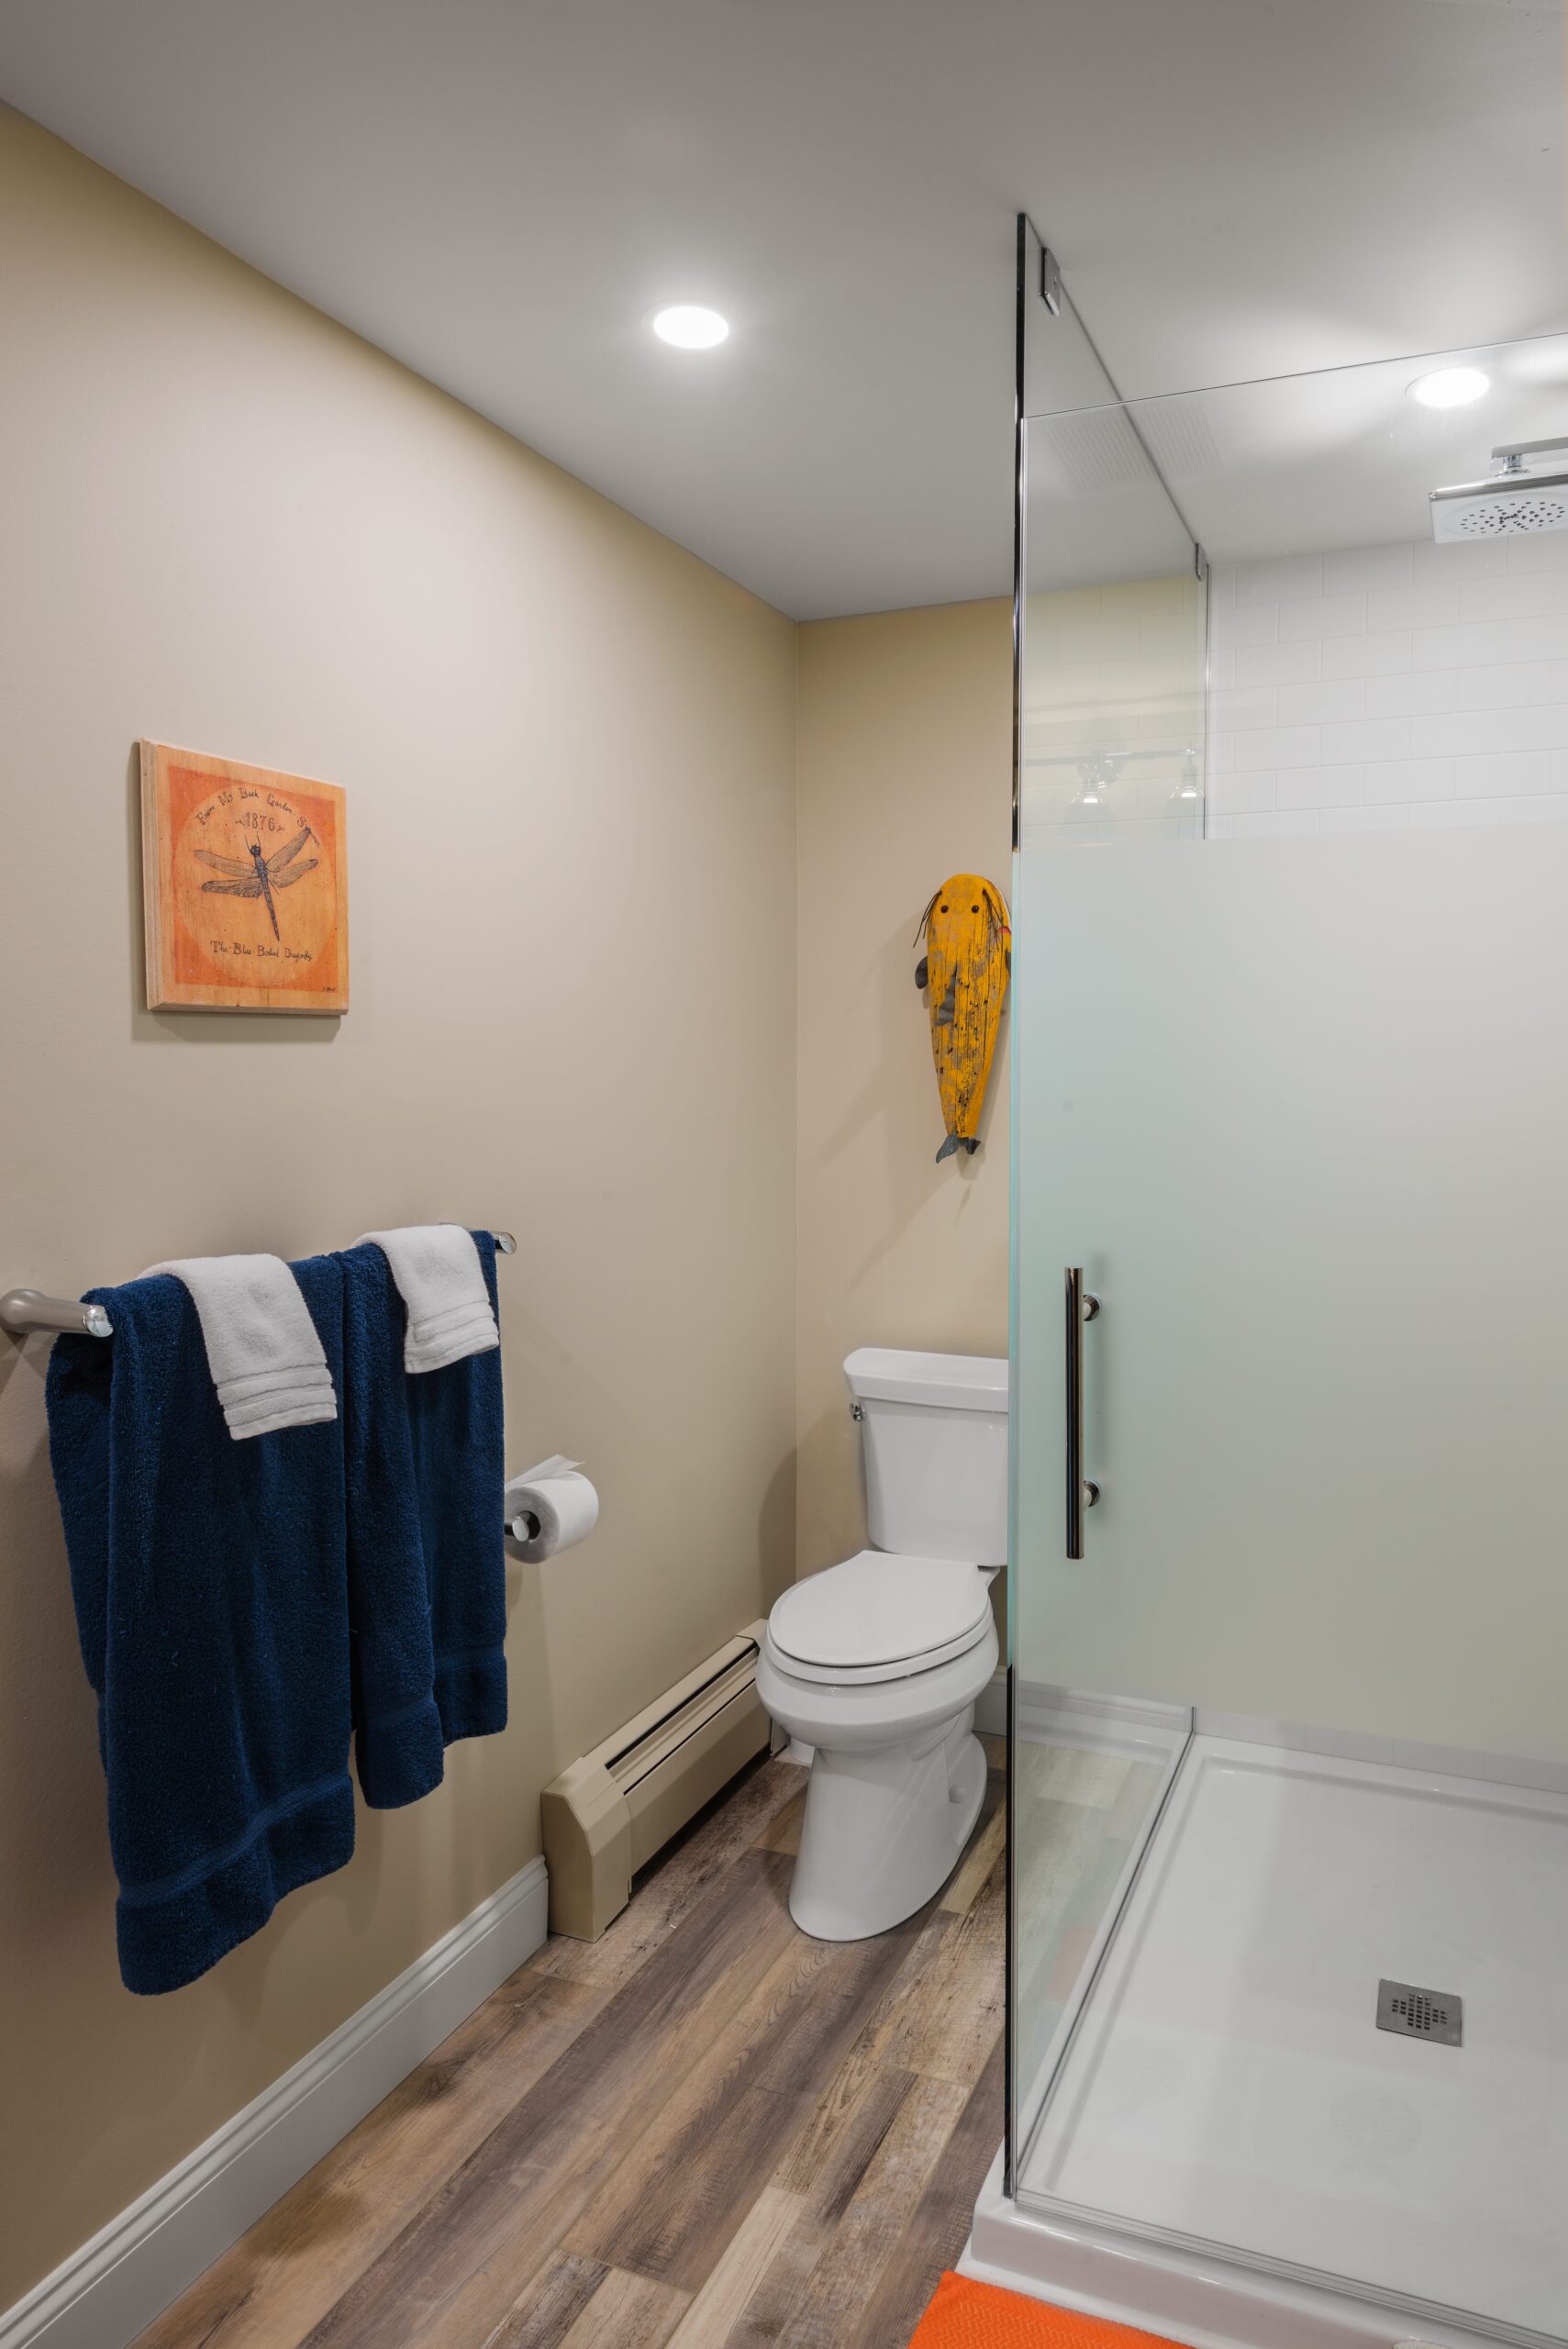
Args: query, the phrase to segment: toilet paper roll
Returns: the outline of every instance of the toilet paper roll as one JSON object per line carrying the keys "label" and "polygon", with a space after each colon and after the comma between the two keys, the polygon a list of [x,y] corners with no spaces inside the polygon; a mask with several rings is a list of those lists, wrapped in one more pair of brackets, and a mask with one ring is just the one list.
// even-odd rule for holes
{"label": "toilet paper roll", "polygon": [[583,1540],[593,1529],[598,1517],[598,1495],[591,1481],[579,1473],[579,1464],[556,1454],[505,1485],[504,1509],[506,1526],[525,1560],[544,1560]]}

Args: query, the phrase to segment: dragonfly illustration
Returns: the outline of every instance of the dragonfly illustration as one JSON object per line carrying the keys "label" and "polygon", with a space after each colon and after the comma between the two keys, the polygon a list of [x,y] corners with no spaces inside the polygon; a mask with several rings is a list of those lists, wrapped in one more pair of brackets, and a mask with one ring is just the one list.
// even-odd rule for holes
{"label": "dragonfly illustration", "polygon": [[203,882],[203,892],[227,894],[248,898],[260,896],[264,901],[275,937],[281,939],[273,892],[288,887],[317,867],[319,860],[313,856],[296,863],[302,849],[314,835],[307,823],[281,849],[269,858],[263,858],[259,841],[248,841],[250,862],[196,849],[195,858],[226,877]]}

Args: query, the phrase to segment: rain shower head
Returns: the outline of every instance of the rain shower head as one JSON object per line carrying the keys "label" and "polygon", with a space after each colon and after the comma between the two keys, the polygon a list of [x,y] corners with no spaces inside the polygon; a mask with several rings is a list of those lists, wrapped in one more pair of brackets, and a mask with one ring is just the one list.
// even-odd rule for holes
{"label": "rain shower head", "polygon": [[[1494,449],[1491,455],[1501,464],[1498,472],[1485,481],[1434,489],[1429,495],[1434,539],[1440,542],[1487,539],[1568,529],[1568,439],[1553,439]],[[1532,473],[1527,460],[1550,453],[1559,460],[1556,470]]]}

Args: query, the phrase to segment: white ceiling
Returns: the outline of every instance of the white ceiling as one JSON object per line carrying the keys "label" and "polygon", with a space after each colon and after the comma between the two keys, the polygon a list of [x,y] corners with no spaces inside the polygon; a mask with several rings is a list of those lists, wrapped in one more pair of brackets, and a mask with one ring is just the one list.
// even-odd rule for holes
{"label": "white ceiling", "polygon": [[[1562,0],[0,0],[0,95],[248,259],[797,618],[1000,593],[1010,581],[1013,214],[1025,206],[1057,250],[1076,303],[1127,396],[1568,327]],[[706,299],[734,319],[732,340],[712,355],[667,351],[642,323],[651,305]]]}

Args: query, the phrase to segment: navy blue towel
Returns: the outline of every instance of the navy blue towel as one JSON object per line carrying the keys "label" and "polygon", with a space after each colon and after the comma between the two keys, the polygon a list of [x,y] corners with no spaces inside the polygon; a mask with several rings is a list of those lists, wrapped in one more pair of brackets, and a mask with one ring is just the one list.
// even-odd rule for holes
{"label": "navy blue towel", "polygon": [[[505,1652],[504,1436],[500,1353],[495,1348],[435,1371],[408,1375],[403,1366],[406,1310],[382,1249],[370,1242],[345,1252],[344,1419],[356,1767],[365,1799],[376,1808],[395,1807],[419,1798],[443,1777],[445,1744],[504,1729],[507,1714]],[[496,1305],[494,1240],[474,1234],[493,1308]]]}
{"label": "navy blue towel", "polygon": [[[329,1420],[235,1442],[217,1402],[194,1302],[179,1280],[161,1275],[90,1294],[110,1311],[112,1341],[66,1335],[54,1343],[46,1381],[50,1454],[64,1527],[83,1665],[99,1701],[99,1742],[107,1781],[111,1854],[120,1887],[116,1924],[122,1977],[133,1992],[165,1992],[194,1979],[262,1925],[284,1894],[346,1864],[353,1847],[342,1427]],[[341,1397],[344,1283],[339,1260],[327,1256],[294,1266]]]}
{"label": "navy blue towel", "polygon": [[382,1249],[364,1243],[341,1254],[344,1293],[343,1436],[348,1510],[348,1576],[355,1754],[358,1777],[367,1803],[392,1809],[417,1800],[442,1781],[445,1737],[436,1699],[429,1594],[405,1386],[403,1304]]}
{"label": "navy blue towel", "polygon": [[[435,1694],[446,1742],[498,1732],[506,1726],[505,1489],[505,1454],[502,1358],[497,1347],[430,1372],[405,1377],[405,1385],[430,1603]],[[495,1240],[488,1230],[473,1232],[492,1307],[499,1325]]]}

